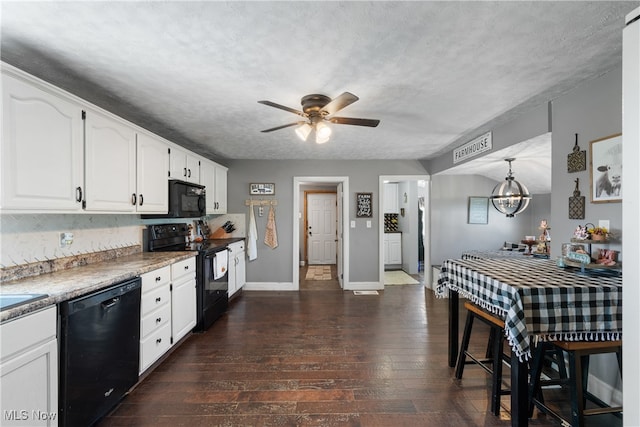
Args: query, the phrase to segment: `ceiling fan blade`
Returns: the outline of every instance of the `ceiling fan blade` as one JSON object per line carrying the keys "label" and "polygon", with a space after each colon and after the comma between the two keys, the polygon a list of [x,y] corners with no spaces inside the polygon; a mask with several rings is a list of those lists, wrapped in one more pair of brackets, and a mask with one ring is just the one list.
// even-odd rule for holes
{"label": "ceiling fan blade", "polygon": [[280,126],[264,130],[260,131],[264,133],[279,130],[285,128],[303,124],[307,122],[303,121],[299,121],[297,122],[296,122]]}
{"label": "ceiling fan blade", "polygon": [[326,119],[332,123],[341,124],[363,126],[372,127],[376,127],[380,122],[380,120],[370,119],[357,118],[339,117],[334,117]]}
{"label": "ceiling fan blade", "polygon": [[359,99],[357,96],[348,92],[345,92],[340,95],[332,100],[320,110],[321,113],[325,112],[327,115],[331,115],[353,103]]}
{"label": "ceiling fan blade", "polygon": [[307,117],[309,116],[305,113],[301,111],[288,107],[265,100],[258,101],[258,104],[259,103],[276,108],[290,112],[298,115],[303,117]]}

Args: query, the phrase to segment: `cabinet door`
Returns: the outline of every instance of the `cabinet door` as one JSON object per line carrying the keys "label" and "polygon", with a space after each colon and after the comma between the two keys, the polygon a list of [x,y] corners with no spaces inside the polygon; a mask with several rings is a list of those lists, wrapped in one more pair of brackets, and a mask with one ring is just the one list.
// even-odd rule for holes
{"label": "cabinet door", "polygon": [[237,254],[236,260],[237,258],[236,267],[236,291],[241,289],[246,283],[246,261],[245,257],[246,253],[244,250]]}
{"label": "cabinet door", "polygon": [[223,167],[219,165],[216,165],[215,170],[215,214],[223,214],[227,213],[227,168]]}
{"label": "cabinet door", "polygon": [[2,78],[2,140],[0,144],[2,199],[0,203],[1,209],[61,211],[65,212],[82,211],[83,172],[83,152],[82,109],[78,105],[40,89],[35,86],[3,73]]}
{"label": "cabinet door", "polygon": [[172,335],[174,344],[187,334],[196,324],[196,283],[195,276],[191,276],[173,284],[172,297]]}
{"label": "cabinet door", "polygon": [[116,212],[135,212],[137,203],[136,182],[136,135],[134,129],[116,120],[96,112],[88,111],[86,115],[85,126],[85,154],[86,210],[93,211]]}
{"label": "cabinet door", "polygon": [[395,233],[390,236],[389,243],[389,264],[402,264],[402,245],[401,234],[395,234]]}
{"label": "cabinet door", "polygon": [[200,160],[195,156],[186,150],[172,146],[170,152],[170,178],[189,182],[198,183],[200,182]]}
{"label": "cabinet door", "polygon": [[390,255],[389,252],[389,239],[388,234],[384,233],[383,244],[383,263],[385,264],[389,264]]}
{"label": "cabinet door", "polygon": [[206,196],[206,214],[213,214],[217,212],[216,209],[215,198],[216,190],[215,186],[216,182],[216,172],[215,163],[207,161],[202,161],[200,167],[200,184],[205,186]]}
{"label": "cabinet door", "polygon": [[137,212],[154,213],[164,213],[168,212],[168,202],[167,173],[169,169],[169,154],[167,145],[163,142],[147,135],[138,133],[137,136],[136,170],[137,176],[136,184],[137,190]]}
{"label": "cabinet door", "polygon": [[388,183],[384,185],[384,213],[399,213],[398,200],[398,184],[394,183]]}

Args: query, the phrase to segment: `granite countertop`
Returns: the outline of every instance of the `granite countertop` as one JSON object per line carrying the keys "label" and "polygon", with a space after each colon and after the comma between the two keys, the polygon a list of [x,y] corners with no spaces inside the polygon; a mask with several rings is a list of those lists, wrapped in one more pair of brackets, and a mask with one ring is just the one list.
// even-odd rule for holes
{"label": "granite countertop", "polygon": [[46,274],[0,283],[0,294],[20,294],[24,293],[43,294],[48,294],[48,297],[0,312],[0,322],[4,322],[15,317],[105,288],[133,278],[147,272],[196,256],[198,252],[192,251],[184,251],[180,252],[142,252],[105,261]]}

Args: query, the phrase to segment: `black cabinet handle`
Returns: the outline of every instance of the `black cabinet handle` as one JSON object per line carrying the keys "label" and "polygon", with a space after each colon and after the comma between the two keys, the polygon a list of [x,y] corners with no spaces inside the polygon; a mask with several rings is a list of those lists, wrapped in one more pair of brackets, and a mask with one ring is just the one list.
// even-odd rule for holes
{"label": "black cabinet handle", "polygon": [[159,344],[163,341],[161,340],[163,339],[159,338],[156,340],[156,344]]}
{"label": "black cabinet handle", "polygon": [[158,317],[156,320],[156,324],[160,323],[162,319],[160,318],[162,317]]}
{"label": "black cabinet handle", "polygon": [[161,276],[157,276],[159,277],[156,277],[155,281],[157,282],[161,281]]}
{"label": "black cabinet handle", "polygon": [[183,176],[185,176],[186,178],[187,174],[187,169],[186,166],[183,170]]}
{"label": "black cabinet handle", "polygon": [[132,194],[131,204],[135,206],[137,202],[137,198],[135,193]]}
{"label": "black cabinet handle", "polygon": [[188,169],[188,175],[187,175],[190,179],[191,175],[191,169]]}
{"label": "black cabinet handle", "polygon": [[144,202],[143,201],[143,196],[141,193],[139,196],[139,205],[142,206]]}
{"label": "black cabinet handle", "polygon": [[184,267],[184,270],[188,270],[189,268],[188,264],[187,266]]}
{"label": "black cabinet handle", "polygon": [[76,188],[76,200],[77,202],[81,202],[82,201],[82,197],[83,193],[82,194],[82,189],[80,186]]}
{"label": "black cabinet handle", "polygon": [[157,297],[155,301],[157,302],[155,303],[159,303],[161,301],[161,297]]}

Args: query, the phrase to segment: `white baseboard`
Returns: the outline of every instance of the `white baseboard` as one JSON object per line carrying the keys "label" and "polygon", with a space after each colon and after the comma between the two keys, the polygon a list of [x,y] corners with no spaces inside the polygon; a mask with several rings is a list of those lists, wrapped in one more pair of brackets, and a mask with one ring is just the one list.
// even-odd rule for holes
{"label": "white baseboard", "polygon": [[384,290],[384,284],[380,282],[350,282],[345,284],[344,290]]}
{"label": "white baseboard", "polygon": [[299,290],[297,286],[294,286],[292,282],[247,282],[243,288],[244,291],[297,291]]}
{"label": "white baseboard", "polygon": [[588,388],[590,392],[610,406],[622,406],[622,391],[589,373],[588,384]]}

